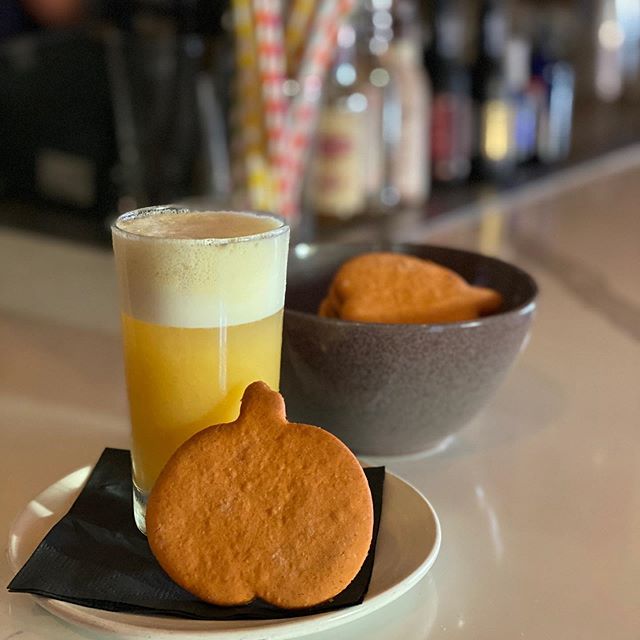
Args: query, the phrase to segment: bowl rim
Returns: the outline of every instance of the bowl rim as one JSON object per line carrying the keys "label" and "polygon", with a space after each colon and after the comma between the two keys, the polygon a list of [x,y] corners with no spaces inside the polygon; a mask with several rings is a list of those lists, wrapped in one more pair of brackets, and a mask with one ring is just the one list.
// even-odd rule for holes
{"label": "bowl rim", "polygon": [[306,252],[325,247],[341,247],[359,249],[367,252],[380,251],[402,252],[402,248],[411,248],[432,249],[449,251],[464,256],[473,256],[496,263],[516,273],[526,281],[530,287],[532,292],[530,296],[518,306],[506,311],[498,312],[472,320],[443,323],[385,323],[354,321],[323,317],[311,312],[298,310],[287,307],[285,295],[284,314],[298,317],[307,318],[337,326],[365,327],[369,328],[374,327],[378,330],[402,327],[412,327],[437,331],[459,328],[472,328],[499,321],[502,318],[515,315],[529,315],[536,309],[539,290],[536,280],[525,270],[511,263],[496,257],[481,253],[444,245],[403,242],[357,243],[318,242],[314,243],[298,243],[289,249],[289,257],[293,256],[300,259],[297,253],[302,246]]}

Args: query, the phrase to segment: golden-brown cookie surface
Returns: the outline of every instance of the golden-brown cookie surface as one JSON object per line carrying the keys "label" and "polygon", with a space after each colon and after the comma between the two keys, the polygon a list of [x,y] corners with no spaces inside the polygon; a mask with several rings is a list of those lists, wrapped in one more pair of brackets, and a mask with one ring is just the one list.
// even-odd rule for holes
{"label": "golden-brown cookie surface", "polygon": [[500,294],[493,290],[470,285],[458,274],[436,263],[413,256],[387,252],[376,252],[360,255],[345,262],[335,275],[328,294],[320,308],[320,315],[354,321],[385,323],[441,323],[472,320],[497,310],[503,302]]}
{"label": "golden-brown cookie surface", "polygon": [[344,589],[356,575],[365,560],[372,538],[373,512],[371,496],[366,477],[357,459],[341,441],[318,427],[287,423],[283,398],[259,381],[246,388],[239,418],[233,423],[206,428],[181,446],[167,464],[152,490],[147,509],[147,535],[152,551],[168,575],[182,587],[206,601],[221,605],[243,604],[257,597],[283,608],[307,607],[330,599]]}

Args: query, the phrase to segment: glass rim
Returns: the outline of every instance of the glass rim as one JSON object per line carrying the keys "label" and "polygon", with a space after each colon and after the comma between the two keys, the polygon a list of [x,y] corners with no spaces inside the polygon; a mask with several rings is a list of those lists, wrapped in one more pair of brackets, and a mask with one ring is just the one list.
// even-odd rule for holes
{"label": "glass rim", "polygon": [[[216,246],[263,240],[274,238],[286,233],[289,229],[289,225],[283,217],[269,212],[234,209],[202,209],[179,205],[157,205],[132,210],[119,215],[113,222],[111,226],[112,233],[127,238],[166,243],[191,243]],[[167,237],[134,232],[124,228],[118,224],[125,220],[132,220],[159,214],[181,215],[185,213],[224,213],[237,214],[259,218],[267,218],[281,223],[272,229],[253,234],[223,238],[212,237],[198,238],[187,238]]]}

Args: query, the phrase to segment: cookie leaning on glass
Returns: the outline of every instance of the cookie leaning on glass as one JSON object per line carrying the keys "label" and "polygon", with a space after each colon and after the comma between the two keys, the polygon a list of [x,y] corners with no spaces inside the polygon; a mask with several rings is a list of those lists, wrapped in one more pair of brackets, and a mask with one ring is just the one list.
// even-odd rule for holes
{"label": "cookie leaning on glass", "polygon": [[359,461],[339,439],[318,427],[287,422],[283,397],[260,381],[246,388],[239,417],[235,422],[213,426],[194,435],[175,452],[161,473],[150,495],[147,511],[147,535],[152,552],[166,573],[179,585],[205,601],[224,606],[244,604],[257,597],[282,608],[302,608],[321,603],[340,593],[356,576],[368,554],[373,532],[373,504],[367,480]]}
{"label": "cookie leaning on glass", "polygon": [[388,323],[446,323],[472,320],[498,311],[503,302],[501,294],[491,289],[470,285],[457,273],[436,263],[413,256],[388,252],[373,252],[354,257],[343,264],[335,275],[327,295],[320,305],[319,316],[359,322]]}

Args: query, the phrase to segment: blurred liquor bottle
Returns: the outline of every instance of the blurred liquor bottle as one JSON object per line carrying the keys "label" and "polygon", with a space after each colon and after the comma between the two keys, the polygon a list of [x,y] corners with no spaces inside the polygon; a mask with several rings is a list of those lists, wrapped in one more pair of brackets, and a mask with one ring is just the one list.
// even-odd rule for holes
{"label": "blurred liquor bottle", "polygon": [[619,99],[623,94],[625,81],[625,37],[624,24],[621,20],[621,10],[624,5],[630,5],[635,3],[624,3],[617,0],[596,0],[596,42],[594,84],[595,92],[598,98],[605,102],[613,102]]}
{"label": "blurred liquor bottle", "polygon": [[[393,148],[398,145],[400,112],[397,90],[382,54],[386,53],[392,34],[392,20],[389,10],[377,10],[374,4],[378,0],[360,0],[354,19],[357,38],[357,63],[358,75],[360,79],[359,91],[366,98],[366,111],[367,143],[362,161],[366,179],[366,210],[362,213],[378,213],[397,205],[399,201],[399,194],[391,183],[390,155]],[[374,24],[374,16],[378,22],[378,26]]]}
{"label": "blurred liquor bottle", "polygon": [[362,213],[365,209],[367,198],[367,180],[365,162],[368,136],[367,117],[368,102],[356,69],[356,33],[352,24],[346,24],[339,31],[336,59],[326,82],[323,107],[319,118],[314,151],[310,162],[307,195],[308,204],[321,221],[347,220]]}
{"label": "blurred liquor bottle", "polygon": [[431,119],[431,154],[432,174],[435,182],[452,183],[462,181],[469,177],[471,166],[473,123],[473,105],[471,95],[471,78],[465,62],[466,23],[464,9],[461,0],[437,0],[432,4],[431,26],[432,32],[430,45],[427,51],[426,62],[433,85],[433,99]]}
{"label": "blurred liquor bottle", "polygon": [[640,2],[636,0],[628,1],[618,2],[618,22],[623,32],[622,55],[622,62],[625,87],[624,97],[629,99],[636,100],[640,97]]}
{"label": "blurred liquor bottle", "polygon": [[477,171],[482,176],[498,180],[506,180],[513,174],[517,161],[516,149],[513,135],[515,116],[514,104],[505,71],[506,48],[509,30],[505,4],[502,0],[483,0],[480,12],[477,53],[473,77],[473,93],[475,101],[477,128],[476,147],[475,151]]}
{"label": "blurred liquor bottle", "polygon": [[507,43],[506,52],[506,72],[507,82],[513,102],[514,116],[513,142],[514,142],[516,158],[519,163],[526,162],[536,157],[538,130],[538,120],[544,104],[544,89],[537,83],[532,82],[531,65],[531,47],[529,41],[522,37],[510,37]]}
{"label": "blurred liquor bottle", "polygon": [[392,0],[360,0],[354,19],[357,35],[357,61],[358,75],[362,80],[360,90],[367,100],[367,147],[363,161],[367,178],[367,198],[366,213],[375,214],[393,212],[400,204],[401,198],[399,186],[394,182],[395,173],[393,165],[401,141],[402,111],[398,78],[391,67],[387,55],[393,36]]}
{"label": "blurred liquor bottle", "polygon": [[431,84],[422,60],[423,36],[416,0],[395,0],[392,6],[393,27],[394,31],[386,56],[388,66],[396,85],[401,112],[401,121],[395,124],[400,126],[397,145],[391,150],[391,182],[399,193],[400,205],[404,207],[419,207],[425,203],[429,195],[431,183],[430,150]]}
{"label": "blurred liquor bottle", "polygon": [[629,99],[636,102],[640,95],[640,2],[636,0],[593,0],[595,18],[589,44],[594,43],[594,58],[592,62],[593,72],[590,76],[593,80],[593,89],[596,96],[605,103],[612,103],[622,99]]}

